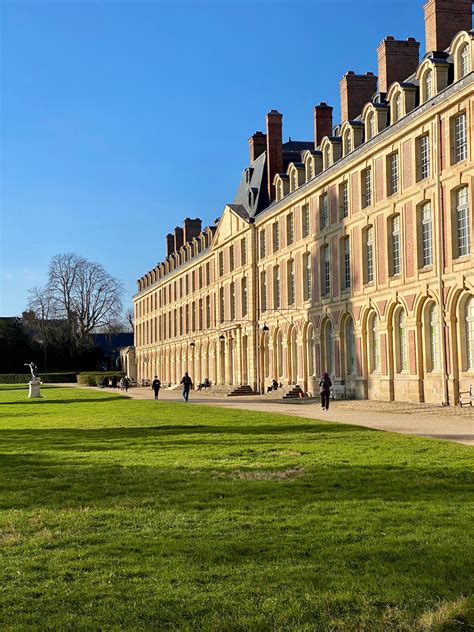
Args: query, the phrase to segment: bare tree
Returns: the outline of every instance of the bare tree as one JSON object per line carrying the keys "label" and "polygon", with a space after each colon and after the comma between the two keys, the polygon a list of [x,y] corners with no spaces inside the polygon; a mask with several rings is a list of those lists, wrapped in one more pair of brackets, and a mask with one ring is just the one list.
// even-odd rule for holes
{"label": "bare tree", "polygon": [[43,288],[34,288],[30,293],[29,308],[42,320],[60,319],[66,324],[70,343],[83,344],[91,333],[100,328],[111,326],[119,320],[122,310],[121,295],[123,291],[121,283],[106,272],[102,265],[88,261],[75,253],[58,254],[50,262],[47,286]]}

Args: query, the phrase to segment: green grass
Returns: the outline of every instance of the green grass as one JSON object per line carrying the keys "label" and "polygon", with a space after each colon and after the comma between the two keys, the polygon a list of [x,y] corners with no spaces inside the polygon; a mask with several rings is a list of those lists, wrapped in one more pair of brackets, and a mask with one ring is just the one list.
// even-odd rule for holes
{"label": "green grass", "polygon": [[77,389],[43,388],[44,400],[27,400],[25,386],[0,387],[0,511],[0,629],[13,630],[304,630],[312,631],[447,630],[474,630],[473,575],[474,458],[472,448],[461,445],[279,415],[164,402],[129,400],[114,394]]}

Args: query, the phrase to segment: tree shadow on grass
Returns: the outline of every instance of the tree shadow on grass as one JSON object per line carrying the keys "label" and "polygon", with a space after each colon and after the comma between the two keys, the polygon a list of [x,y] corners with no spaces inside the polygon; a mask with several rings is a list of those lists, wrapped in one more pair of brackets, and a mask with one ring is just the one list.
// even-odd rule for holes
{"label": "tree shadow on grass", "polygon": [[462,505],[472,492],[474,473],[464,472],[462,477],[458,469],[443,469],[429,466],[421,467],[392,466],[381,464],[366,465],[336,464],[302,464],[301,460],[293,458],[293,467],[301,466],[296,475],[263,478],[253,473],[288,471],[289,464],[263,467],[242,466],[236,462],[224,465],[205,461],[199,465],[189,465],[183,457],[181,466],[159,466],[159,454],[156,464],[142,465],[95,462],[85,453],[83,459],[68,458],[60,459],[44,454],[2,454],[0,461],[0,506],[4,509],[31,509],[44,508],[53,510],[66,507],[94,506],[104,509],[110,507],[151,505],[161,510],[180,510],[226,508],[230,510],[248,509],[250,503],[268,502],[271,497],[274,508],[289,505],[299,511],[306,505],[322,502],[334,503],[368,501],[405,503],[422,502],[440,502],[443,507],[453,503]]}
{"label": "tree shadow on grass", "polygon": [[84,403],[94,403],[98,404],[112,401],[123,400],[125,396],[119,395],[111,395],[98,398],[78,398],[56,399],[45,398],[37,399],[28,399],[19,401],[5,402],[0,402],[0,405],[5,406],[10,406],[25,405],[29,406],[51,404],[61,404]]}

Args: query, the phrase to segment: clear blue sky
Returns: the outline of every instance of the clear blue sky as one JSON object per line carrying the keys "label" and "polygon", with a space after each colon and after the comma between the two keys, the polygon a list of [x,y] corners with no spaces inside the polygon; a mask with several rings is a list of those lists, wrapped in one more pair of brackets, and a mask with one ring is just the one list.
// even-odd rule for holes
{"label": "clear blue sky", "polygon": [[255,130],[264,130],[266,112],[274,107],[284,114],[284,136],[300,140],[312,140],[312,107],[323,100],[335,106],[335,117],[339,117],[339,80],[347,70],[376,72],[376,49],[383,36],[417,37],[424,48],[422,0],[297,1],[260,0],[246,1],[145,2],[93,1],[24,2],[7,0],[2,3],[1,84],[1,229],[0,315],[20,314],[26,306],[28,288],[45,283],[48,261],[57,253],[73,251],[102,264],[125,284],[124,306],[130,305],[136,279],[163,258],[165,235],[186,217],[200,216],[206,224],[212,223],[231,200],[248,159],[247,139]]}

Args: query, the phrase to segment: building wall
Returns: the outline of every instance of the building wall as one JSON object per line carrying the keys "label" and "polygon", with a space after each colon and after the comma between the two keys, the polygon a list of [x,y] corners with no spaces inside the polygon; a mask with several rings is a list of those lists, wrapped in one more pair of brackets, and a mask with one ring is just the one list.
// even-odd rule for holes
{"label": "building wall", "polygon": [[[315,394],[320,373],[329,369],[335,383],[345,386],[346,397],[386,400],[454,403],[460,390],[466,390],[474,378],[474,365],[468,354],[474,343],[468,341],[471,330],[466,315],[466,303],[474,293],[472,230],[469,234],[468,255],[457,255],[456,191],[465,186],[469,194],[468,223],[472,229],[474,77],[471,54],[471,72],[418,107],[407,112],[368,141],[358,144],[355,130],[351,152],[268,207],[252,221],[245,221],[227,206],[215,233],[201,252],[142,287],[134,298],[137,348],[138,380],[158,374],[163,383],[177,384],[185,370],[198,382],[208,377],[213,384],[231,387],[246,383],[261,391],[274,378],[286,385],[298,384],[308,393]],[[423,229],[421,211],[424,204],[430,203],[433,257],[431,265],[423,265]],[[467,156],[458,162],[454,160],[455,116],[466,114]],[[421,179],[419,138],[429,136],[429,176]],[[345,287],[344,238],[350,245],[350,287]],[[367,233],[373,235],[373,279],[368,277]],[[371,169],[371,201],[367,205],[363,197],[365,170]],[[397,192],[392,191],[390,156],[397,154]],[[348,214],[344,218],[342,192],[347,184]],[[242,279],[246,279],[248,309],[243,309]],[[303,209],[309,209],[309,232],[305,237]],[[279,302],[273,287],[279,267]],[[399,268],[395,266],[397,233],[399,241]],[[289,216],[293,218],[293,239],[289,238]],[[246,245],[246,261],[241,260],[242,239]],[[311,279],[305,278],[308,259],[312,268]],[[289,276],[292,268],[294,277],[294,297]],[[324,266],[324,252],[329,253],[327,271]],[[266,276],[265,298],[262,279]],[[322,219],[327,207],[327,223]]]}

